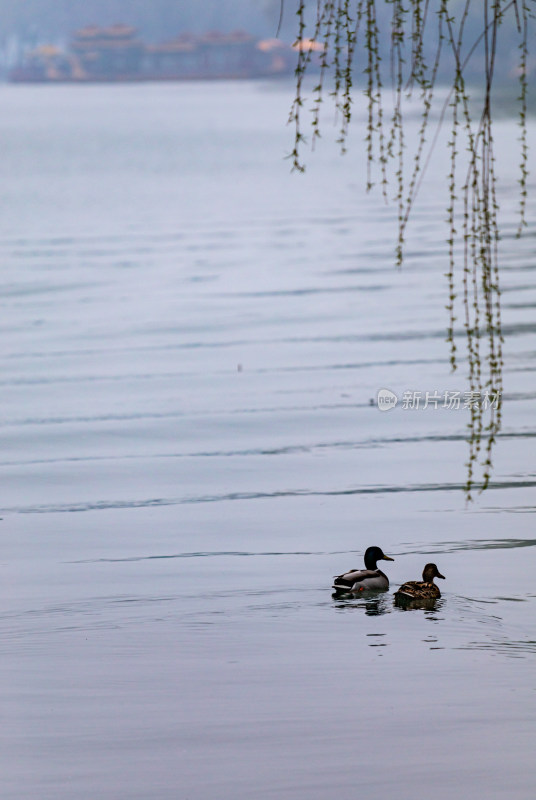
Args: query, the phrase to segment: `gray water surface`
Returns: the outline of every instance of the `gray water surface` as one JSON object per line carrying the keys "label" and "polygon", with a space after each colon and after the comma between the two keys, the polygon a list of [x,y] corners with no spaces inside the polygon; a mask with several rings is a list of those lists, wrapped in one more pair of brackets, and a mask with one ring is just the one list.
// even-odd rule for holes
{"label": "gray water surface", "polygon": [[[496,148],[501,160],[503,319],[506,331],[504,428],[496,449],[492,487],[467,507],[464,498],[467,412],[437,408],[380,412],[371,401],[381,387],[396,391],[465,391],[464,367],[451,376],[446,342],[445,158],[438,150],[414,214],[403,271],[393,268],[396,209],[362,192],[365,181],[359,130],[344,160],[326,142],[317,149],[304,176],[289,175],[290,131],[284,126],[293,87],[284,84],[222,83],[193,85],[1,87],[0,235],[1,483],[2,798],[6,800],[263,799],[322,800],[336,795],[411,798],[429,791],[437,800],[459,797],[523,800],[534,797],[536,539],[535,512],[536,284],[534,201],[530,200],[528,233],[516,241],[516,121],[497,123]],[[362,564],[363,551],[376,543],[390,555],[391,592],[341,602],[331,599],[331,576]],[[392,591],[405,580],[418,578],[430,559],[446,577],[435,609],[403,611],[393,605]],[[408,138],[417,134],[418,118],[409,121]]]}

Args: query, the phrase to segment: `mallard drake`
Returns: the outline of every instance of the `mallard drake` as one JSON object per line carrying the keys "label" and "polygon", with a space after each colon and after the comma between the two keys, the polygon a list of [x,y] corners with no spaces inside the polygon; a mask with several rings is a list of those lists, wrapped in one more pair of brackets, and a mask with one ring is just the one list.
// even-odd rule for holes
{"label": "mallard drake", "polygon": [[395,593],[395,598],[418,600],[431,600],[441,598],[441,593],[439,588],[434,582],[434,577],[444,579],[444,577],[438,570],[436,564],[432,563],[427,563],[423,569],[423,581],[410,581],[403,584]]}
{"label": "mallard drake", "polygon": [[367,549],[364,556],[365,570],[353,569],[334,578],[333,588],[338,595],[343,594],[355,594],[364,590],[386,590],[390,587],[388,578],[381,570],[377,568],[377,561],[381,560],[394,561],[394,559],[384,554],[380,547],[372,546]]}

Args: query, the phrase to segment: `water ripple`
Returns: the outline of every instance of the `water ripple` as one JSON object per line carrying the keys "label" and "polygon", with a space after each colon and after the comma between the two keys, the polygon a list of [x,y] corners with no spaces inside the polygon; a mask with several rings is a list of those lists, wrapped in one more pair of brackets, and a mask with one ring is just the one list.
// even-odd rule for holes
{"label": "water ripple", "polygon": [[[449,492],[456,491],[461,493],[464,489],[464,483],[432,483],[428,484],[378,485],[336,490],[317,490],[301,489],[289,490],[236,492],[221,494],[163,498],[149,498],[132,500],[110,500],[90,501],[60,504],[40,504],[24,506],[12,506],[0,508],[0,513],[42,514],[57,513],[75,513],[91,511],[156,507],[237,501],[242,501],[298,497],[329,497],[363,495],[384,495],[403,493]],[[536,480],[489,482],[488,492],[494,489],[515,489],[536,487]]]}
{"label": "water ripple", "polygon": [[[428,543],[424,544],[412,543],[410,547],[407,551],[401,551],[400,555],[419,553],[425,555],[445,554],[460,551],[472,551],[532,547],[536,546],[536,539],[508,538],[500,538],[496,539],[470,539],[440,542],[432,544]],[[402,546],[408,546],[403,543]]]}
{"label": "water ripple", "polygon": [[345,555],[356,551],[335,551],[327,553],[322,551],[270,551],[262,552],[240,551],[196,551],[167,554],[157,554],[117,558],[104,558],[84,559],[66,562],[72,564],[95,563],[113,563],[134,562],[155,560],[203,558],[234,557],[269,557],[292,556],[314,556],[337,555]]}

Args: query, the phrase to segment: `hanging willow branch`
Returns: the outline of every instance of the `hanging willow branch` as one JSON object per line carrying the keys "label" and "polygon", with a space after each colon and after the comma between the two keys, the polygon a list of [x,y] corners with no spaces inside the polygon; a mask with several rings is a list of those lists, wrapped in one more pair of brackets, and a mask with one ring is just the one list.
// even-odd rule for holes
{"label": "hanging willow branch", "polygon": [[[447,339],[452,370],[458,367],[456,312],[460,303],[465,336],[470,402],[466,495],[469,500],[475,488],[486,489],[490,479],[493,447],[501,427],[503,356],[498,251],[499,229],[492,115],[492,91],[500,29],[506,22],[515,28],[519,43],[520,205],[519,236],[525,224],[527,169],[527,74],[529,27],[536,0],[324,0],[317,0],[313,23],[308,26],[310,4],[297,0],[298,35],[294,46],[297,51],[296,92],[289,119],[295,128],[294,147],[290,155],[294,169],[304,171],[302,152],[306,139],[303,128],[304,76],[314,62],[317,79],[313,88],[312,145],[320,135],[320,111],[329,74],[332,88],[330,93],[340,122],[338,144],[344,153],[351,119],[355,76],[361,74],[368,108],[365,137],[367,157],[367,191],[374,187],[374,176],[378,174],[382,193],[387,201],[390,192],[399,212],[395,263],[402,265],[406,228],[441,125],[450,118],[447,224],[448,266]],[[403,111],[404,100],[417,93],[422,105],[422,118],[411,166],[406,166]],[[441,110],[430,148],[426,149],[432,102],[439,75],[446,65],[451,71],[450,90]],[[467,70],[476,60],[481,65],[483,101],[477,116],[467,88]],[[388,115],[385,108],[386,52],[390,53],[388,82],[392,89],[393,103]],[[467,43],[468,21],[478,20],[479,34]]]}

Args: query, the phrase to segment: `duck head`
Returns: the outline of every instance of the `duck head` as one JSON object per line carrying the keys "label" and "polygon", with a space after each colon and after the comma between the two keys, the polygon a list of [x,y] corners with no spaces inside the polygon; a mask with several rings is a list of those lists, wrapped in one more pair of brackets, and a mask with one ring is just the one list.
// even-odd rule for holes
{"label": "duck head", "polygon": [[394,561],[394,559],[384,554],[381,548],[376,546],[372,546],[367,549],[364,556],[364,560],[366,569],[375,570],[377,566],[377,561],[382,560],[390,561]]}
{"label": "duck head", "polygon": [[438,570],[437,565],[433,563],[429,563],[425,565],[423,572],[423,581],[429,583],[433,583],[433,580],[436,576],[437,578],[446,579]]}

